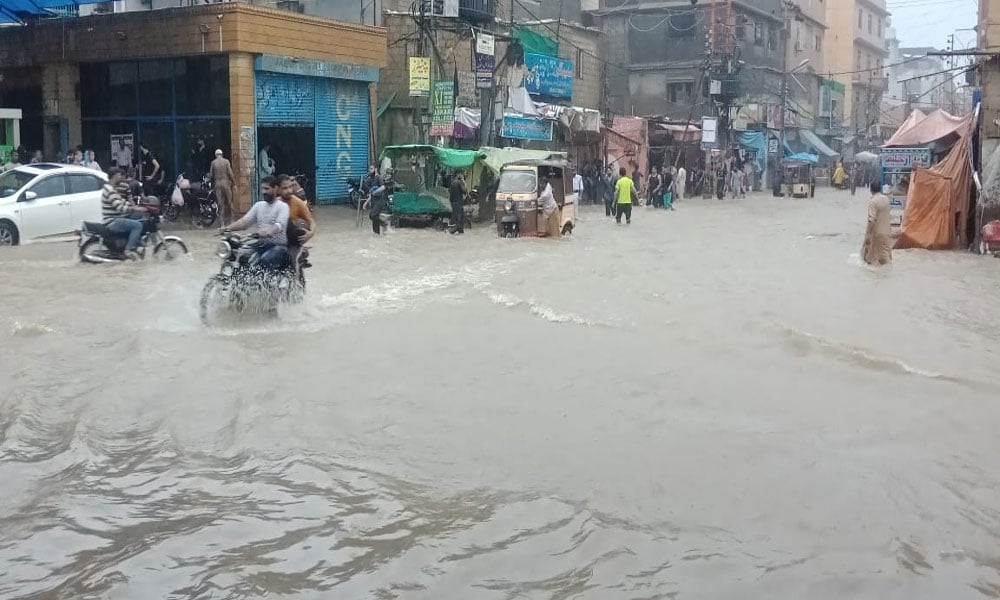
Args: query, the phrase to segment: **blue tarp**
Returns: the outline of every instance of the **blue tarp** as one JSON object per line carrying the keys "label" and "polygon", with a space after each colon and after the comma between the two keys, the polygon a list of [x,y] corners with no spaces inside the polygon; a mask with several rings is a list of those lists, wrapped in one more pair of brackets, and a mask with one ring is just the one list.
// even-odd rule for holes
{"label": "blue tarp", "polygon": [[83,5],[100,3],[107,0],[0,0],[0,23],[22,23],[25,16],[56,16],[50,9],[73,7]]}
{"label": "blue tarp", "polygon": [[805,153],[798,153],[790,154],[786,152],[785,159],[812,163],[813,164],[818,164],[819,160],[818,156],[813,154]]}
{"label": "blue tarp", "polygon": [[756,159],[757,164],[761,173],[766,172],[767,158],[767,152],[765,136],[764,132],[755,132],[747,131],[739,134],[739,143],[743,146],[757,152]]}

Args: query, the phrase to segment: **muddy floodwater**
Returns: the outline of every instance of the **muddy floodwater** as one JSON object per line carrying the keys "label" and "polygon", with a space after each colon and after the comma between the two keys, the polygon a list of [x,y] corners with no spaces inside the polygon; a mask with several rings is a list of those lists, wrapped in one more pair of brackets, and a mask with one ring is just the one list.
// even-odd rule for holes
{"label": "muddy floodwater", "polygon": [[866,198],[823,190],[816,199],[685,200],[674,213],[637,208],[631,226],[616,226],[597,209],[585,210],[574,236],[563,240],[499,240],[490,227],[475,227],[459,238],[427,230],[397,230],[377,240],[344,209],[322,209],[305,305],[208,330],[198,320],[200,289],[218,266],[209,234],[183,230],[195,257],[179,264],[80,265],[71,244],[43,244],[0,250],[0,599],[658,599],[967,599],[1000,598],[1000,260],[953,252],[898,251],[893,266],[878,271],[858,265]]}

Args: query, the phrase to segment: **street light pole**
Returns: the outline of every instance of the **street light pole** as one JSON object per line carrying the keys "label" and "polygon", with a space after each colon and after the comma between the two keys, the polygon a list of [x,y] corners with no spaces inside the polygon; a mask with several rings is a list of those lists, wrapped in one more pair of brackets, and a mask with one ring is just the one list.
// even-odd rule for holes
{"label": "street light pole", "polygon": [[786,139],[786,112],[789,68],[788,63],[788,33],[786,29],[789,25],[787,18],[788,1],[784,0],[781,3],[783,52],[782,65],[782,77],[780,95],[780,121],[779,146],[777,150],[773,195],[778,197],[781,193],[781,187],[783,183],[783,167],[782,162]]}

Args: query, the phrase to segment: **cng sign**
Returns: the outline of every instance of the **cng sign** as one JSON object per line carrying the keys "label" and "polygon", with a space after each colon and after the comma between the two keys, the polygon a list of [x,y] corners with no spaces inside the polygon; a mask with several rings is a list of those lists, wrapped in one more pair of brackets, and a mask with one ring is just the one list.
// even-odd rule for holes
{"label": "cng sign", "polygon": [[353,106],[357,104],[357,98],[350,98],[355,94],[337,94],[335,109],[338,122],[336,129],[335,144],[337,149],[336,166],[338,172],[350,174],[352,170],[352,156],[351,151],[353,143],[353,128],[352,124]]}

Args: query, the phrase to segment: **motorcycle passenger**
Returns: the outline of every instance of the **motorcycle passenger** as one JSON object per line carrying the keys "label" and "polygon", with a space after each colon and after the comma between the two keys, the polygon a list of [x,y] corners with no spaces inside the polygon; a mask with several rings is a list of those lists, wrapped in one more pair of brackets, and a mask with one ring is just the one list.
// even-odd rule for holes
{"label": "motorcycle passenger", "polygon": [[115,166],[108,170],[108,181],[102,188],[102,211],[103,223],[112,234],[127,237],[125,256],[131,260],[138,260],[137,249],[142,235],[143,223],[131,216],[135,213],[147,213],[146,209],[135,205],[121,195],[118,188],[124,182],[124,172]]}
{"label": "motorcycle passenger", "polygon": [[260,237],[253,247],[261,265],[268,269],[279,270],[284,268],[288,265],[287,236],[286,229],[289,218],[289,206],[284,202],[278,201],[275,194],[265,194],[251,209],[244,217],[227,226],[220,229],[221,232],[244,230],[255,226]]}
{"label": "motorcycle passenger", "polygon": [[309,241],[315,234],[316,227],[312,212],[306,202],[294,194],[295,183],[292,177],[282,174],[275,179],[273,178],[265,178],[265,182],[271,179],[270,185],[272,193],[277,195],[289,206],[289,222],[287,228],[288,249],[292,266],[297,264],[297,256],[302,250],[302,245]]}

